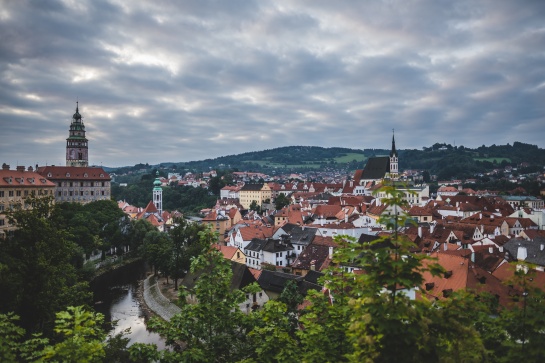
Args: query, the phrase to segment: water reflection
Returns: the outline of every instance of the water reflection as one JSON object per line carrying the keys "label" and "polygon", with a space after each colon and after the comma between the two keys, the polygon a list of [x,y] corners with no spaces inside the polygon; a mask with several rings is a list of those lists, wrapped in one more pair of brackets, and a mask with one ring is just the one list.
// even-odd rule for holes
{"label": "water reflection", "polygon": [[130,339],[129,345],[136,343],[149,343],[156,344],[159,349],[165,349],[165,344],[163,339],[156,333],[148,331],[145,324],[144,315],[143,311],[137,298],[138,280],[145,276],[145,267],[142,263],[132,265],[108,275],[94,281],[93,285],[95,308],[100,313],[104,314],[106,322],[117,321],[117,325],[109,334],[113,335],[130,328],[130,332],[125,336]]}
{"label": "water reflection", "polygon": [[117,321],[117,324],[110,334],[113,335],[130,328],[130,333],[126,335],[130,340],[130,345],[134,343],[152,343],[157,345],[159,349],[164,349],[165,345],[163,339],[156,333],[147,330],[145,323],[144,316],[139,303],[136,297],[136,284],[129,284],[131,285],[115,286],[109,290],[112,292],[113,298],[110,304],[109,317],[112,321]]}

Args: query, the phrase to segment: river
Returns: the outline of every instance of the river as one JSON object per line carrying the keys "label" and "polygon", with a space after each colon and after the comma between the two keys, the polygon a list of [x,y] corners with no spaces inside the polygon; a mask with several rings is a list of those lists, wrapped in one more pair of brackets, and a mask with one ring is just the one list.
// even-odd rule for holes
{"label": "river", "polygon": [[117,321],[117,325],[109,333],[113,335],[130,328],[130,332],[125,336],[130,339],[129,345],[136,343],[149,343],[156,344],[160,350],[165,349],[165,344],[163,339],[156,333],[150,331],[146,328],[144,316],[144,312],[137,297],[138,282],[145,277],[145,267],[143,263],[136,263],[122,268],[96,281],[93,285],[95,308],[98,312],[104,314],[106,322]]}

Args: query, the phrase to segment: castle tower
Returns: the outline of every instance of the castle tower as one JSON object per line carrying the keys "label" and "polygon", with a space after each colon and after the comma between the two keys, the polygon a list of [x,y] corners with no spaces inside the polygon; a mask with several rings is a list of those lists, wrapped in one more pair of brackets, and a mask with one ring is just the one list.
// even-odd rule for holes
{"label": "castle tower", "polygon": [[69,137],[67,138],[66,149],[66,166],[83,167],[88,167],[88,141],[85,136],[85,128],[82,117],[79,113],[78,102],[77,103],[76,111],[73,117],[69,131]]}
{"label": "castle tower", "polygon": [[390,163],[390,178],[394,180],[398,178],[399,174],[398,165],[398,156],[395,145],[395,140],[394,135],[393,133],[392,140],[392,147],[389,158]]}
{"label": "castle tower", "polygon": [[158,211],[158,212],[161,217],[162,213],[162,191],[161,182],[159,177],[159,173],[157,170],[156,177],[156,178],[153,184],[154,184],[153,193],[153,203]]}

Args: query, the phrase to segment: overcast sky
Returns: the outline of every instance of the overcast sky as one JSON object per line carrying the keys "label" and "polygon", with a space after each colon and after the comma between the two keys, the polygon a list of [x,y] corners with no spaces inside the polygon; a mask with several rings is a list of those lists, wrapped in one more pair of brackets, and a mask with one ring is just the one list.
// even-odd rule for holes
{"label": "overcast sky", "polygon": [[362,148],[389,148],[393,128],[398,149],[419,148],[441,142],[472,147],[518,141],[545,147],[545,1],[409,0],[362,1],[318,0],[299,1],[235,0],[154,1],[78,0],[50,1],[0,0],[0,162],[14,165],[65,165],[65,142],[77,99],[87,131],[90,165],[118,166],[173,161],[189,161],[292,145]]}

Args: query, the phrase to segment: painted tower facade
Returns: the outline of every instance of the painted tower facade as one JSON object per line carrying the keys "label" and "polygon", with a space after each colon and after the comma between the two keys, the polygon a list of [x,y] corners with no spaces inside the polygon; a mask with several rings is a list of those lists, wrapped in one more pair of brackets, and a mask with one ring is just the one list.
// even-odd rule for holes
{"label": "painted tower facade", "polygon": [[159,177],[159,173],[157,170],[156,177],[156,178],[154,182],[153,195],[153,203],[157,209],[160,217],[162,214],[162,191],[161,182]]}
{"label": "painted tower facade", "polygon": [[399,175],[398,164],[398,155],[396,150],[395,141],[395,136],[393,133],[392,140],[392,147],[389,158],[390,170],[389,169],[391,179],[397,179]]}
{"label": "painted tower facade", "polygon": [[66,166],[79,167],[88,167],[88,141],[85,135],[85,127],[79,112],[79,106],[77,102],[76,111],[71,122],[69,133],[69,137],[67,138],[66,149]]}

